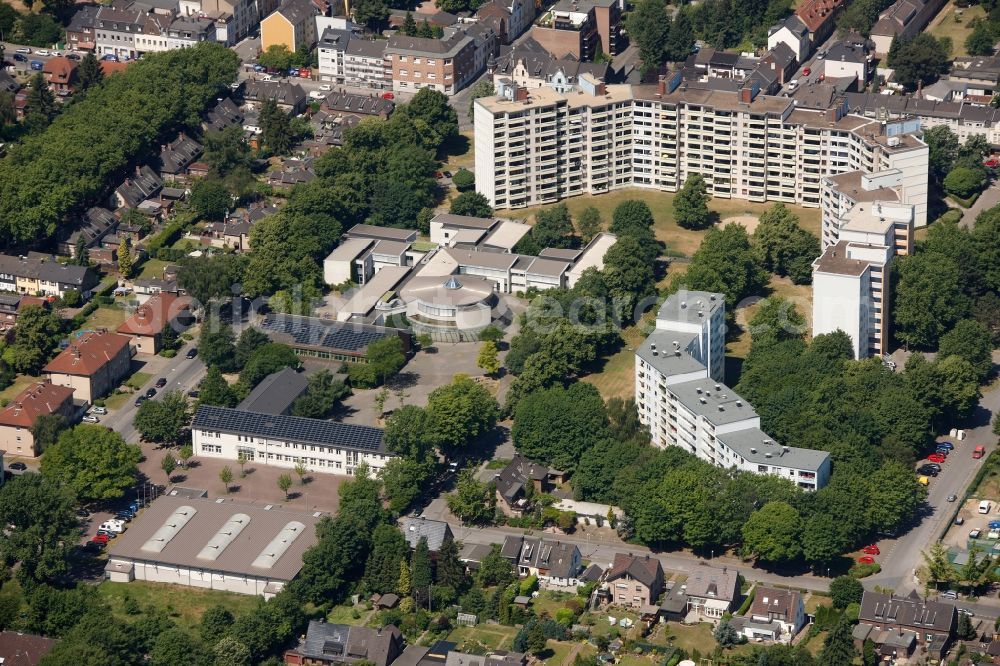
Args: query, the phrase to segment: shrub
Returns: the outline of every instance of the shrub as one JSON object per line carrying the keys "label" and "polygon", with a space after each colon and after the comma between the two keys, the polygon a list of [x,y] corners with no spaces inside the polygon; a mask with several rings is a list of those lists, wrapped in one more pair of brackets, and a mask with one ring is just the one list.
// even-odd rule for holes
{"label": "shrub", "polygon": [[463,192],[474,189],[475,184],[475,178],[473,172],[463,168],[455,172],[452,179],[458,191]]}
{"label": "shrub", "polygon": [[857,563],[848,571],[848,575],[860,579],[879,573],[882,569],[878,563],[868,564]]}
{"label": "shrub", "polygon": [[371,364],[365,364],[355,363],[348,366],[348,374],[351,385],[358,388],[375,388],[379,384],[377,371]]}
{"label": "shrub", "polygon": [[522,596],[528,596],[538,588],[538,580],[537,576],[531,575],[520,582],[519,593]]}
{"label": "shrub", "polygon": [[177,353],[177,349],[165,349],[160,351],[159,356],[166,358],[172,358],[176,357]]}

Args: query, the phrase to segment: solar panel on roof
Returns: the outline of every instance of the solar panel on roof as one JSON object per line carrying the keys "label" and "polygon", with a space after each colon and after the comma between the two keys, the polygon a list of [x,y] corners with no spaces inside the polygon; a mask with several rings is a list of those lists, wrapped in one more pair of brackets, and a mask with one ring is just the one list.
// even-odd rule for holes
{"label": "solar panel on roof", "polygon": [[287,335],[297,344],[319,346],[329,348],[356,351],[379,339],[393,334],[393,331],[374,327],[362,327],[358,325],[338,322],[271,316],[266,317],[261,327],[267,330]]}
{"label": "solar panel on roof", "polygon": [[233,409],[209,406],[200,406],[194,418],[192,427],[216,430],[262,437],[345,447],[375,452],[382,449],[383,430],[377,428],[308,418],[256,413]]}

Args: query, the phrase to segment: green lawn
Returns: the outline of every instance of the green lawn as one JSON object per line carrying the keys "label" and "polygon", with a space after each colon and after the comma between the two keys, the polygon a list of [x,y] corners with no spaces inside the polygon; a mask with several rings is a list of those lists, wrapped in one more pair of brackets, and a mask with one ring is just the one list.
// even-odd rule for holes
{"label": "green lawn", "polygon": [[804,605],[806,614],[813,614],[822,606],[832,606],[832,601],[830,597],[814,594],[810,594],[806,600]]}
{"label": "green lawn", "polygon": [[500,625],[481,624],[474,627],[457,627],[449,633],[447,640],[456,643],[461,651],[464,644],[468,642],[477,642],[493,650],[502,649],[510,649],[513,639],[517,632],[517,628]]}
{"label": "green lawn", "polygon": [[[462,167],[473,172],[475,167],[474,148],[474,134],[472,130],[461,132],[461,139],[455,142],[455,145],[451,147],[451,151],[443,162],[442,171],[446,170],[453,173]],[[460,114],[465,112],[459,109]]]}
{"label": "green lawn", "polygon": [[138,390],[148,382],[153,376],[151,373],[141,372],[134,372],[125,383],[128,386],[136,390]]}
{"label": "green lawn", "polygon": [[592,373],[581,378],[581,380],[594,385],[599,391],[605,400],[615,397],[629,398],[634,396],[635,379],[634,370],[634,359],[635,351],[645,337],[639,326],[632,326],[621,332],[625,343],[617,352],[606,359],[598,362],[598,367],[594,369]]}
{"label": "green lawn", "polygon": [[84,323],[81,327],[81,330],[87,330],[106,329],[112,331],[116,330],[128,317],[129,313],[122,308],[109,306],[99,306],[91,315],[87,317]]}
{"label": "green lawn", "polygon": [[574,643],[552,640],[547,640],[547,647],[550,654],[541,662],[549,666],[561,666],[566,662],[569,655],[574,646]]}
{"label": "green lawn", "polygon": [[105,407],[110,410],[115,410],[119,409],[126,404],[126,402],[132,399],[132,394],[126,393],[122,393],[118,394],[112,394],[104,398]]}
{"label": "green lawn", "polygon": [[148,259],[143,263],[141,272],[137,277],[141,279],[145,279],[162,278],[163,273],[163,269],[167,266],[171,265],[171,262],[157,259]]}
{"label": "green lawn", "polygon": [[972,23],[975,19],[985,17],[985,12],[982,6],[977,5],[966,8],[958,8],[950,3],[943,8],[940,20],[929,32],[936,38],[949,37],[952,41],[951,57],[968,55],[965,45],[965,40],[973,29]]}
{"label": "green lawn", "polygon": [[533,605],[536,615],[546,614],[550,617],[555,618],[556,612],[565,607],[566,601],[576,596],[569,593],[544,590],[540,592],[538,597],[533,600]]}
{"label": "green lawn", "polygon": [[239,594],[164,584],[138,581],[127,583],[120,583],[105,581],[97,587],[98,594],[109,603],[115,616],[121,619],[138,618],[142,615],[128,616],[123,609],[123,601],[127,595],[134,599],[144,611],[149,606],[166,611],[178,625],[186,629],[196,629],[205,610],[215,605],[223,605],[237,616],[253,609],[262,601],[259,597]]}
{"label": "green lawn", "polygon": [[5,389],[0,392],[0,401],[5,403],[10,401],[26,388],[30,384],[39,380],[39,378],[27,375],[17,375],[13,383]]}
{"label": "green lawn", "polygon": [[335,624],[342,624],[363,626],[374,611],[367,611],[363,605],[356,608],[361,618],[353,618],[355,608],[349,605],[339,605],[332,608],[326,617],[327,622]]}
{"label": "green lawn", "polygon": [[[593,206],[599,210],[605,225],[609,224],[615,207],[624,200],[639,199],[645,201],[652,211],[655,222],[654,227],[657,237],[666,243],[669,250],[689,256],[697,249],[706,232],[681,229],[674,220],[672,205],[674,193],[632,188],[599,195],[586,195],[569,198],[564,201],[573,216],[577,215],[584,207]],[[726,199],[712,198],[709,203],[709,208],[717,213],[721,219],[742,215],[758,215],[770,208],[772,204],[757,204],[738,199]],[[818,236],[820,232],[821,214],[819,208],[811,209],[788,205],[789,209],[799,216],[802,226]],[[531,222],[535,214],[549,206],[496,211],[498,216],[524,220]]]}

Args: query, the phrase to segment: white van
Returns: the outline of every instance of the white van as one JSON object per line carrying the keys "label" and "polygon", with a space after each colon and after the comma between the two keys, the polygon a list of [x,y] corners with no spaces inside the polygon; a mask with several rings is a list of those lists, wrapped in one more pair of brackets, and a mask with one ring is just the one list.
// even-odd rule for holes
{"label": "white van", "polygon": [[123,521],[119,520],[108,520],[100,525],[99,529],[108,531],[116,534],[120,534],[126,530],[125,525]]}
{"label": "white van", "polygon": [[978,513],[983,514],[989,514],[991,507],[991,505],[989,501],[984,500],[979,503]]}

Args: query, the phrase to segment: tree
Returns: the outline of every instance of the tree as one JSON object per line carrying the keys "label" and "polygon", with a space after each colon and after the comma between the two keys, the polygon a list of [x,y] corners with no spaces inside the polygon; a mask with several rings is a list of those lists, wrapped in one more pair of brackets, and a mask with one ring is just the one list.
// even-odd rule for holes
{"label": "tree", "polygon": [[842,609],[853,603],[861,603],[864,590],[862,583],[856,578],[849,576],[840,576],[831,581],[829,589],[831,599],[835,608]]}
{"label": "tree", "polygon": [[172,628],[157,635],[149,654],[149,666],[171,666],[181,663],[201,663],[205,658],[202,646],[185,630],[178,628]]}
{"label": "tree", "polygon": [[484,195],[474,192],[464,192],[460,194],[451,201],[449,212],[458,215],[487,218],[493,216],[493,209]]}
{"label": "tree", "polygon": [[959,616],[956,633],[958,637],[963,640],[973,640],[976,636],[976,630],[971,621],[969,614],[963,612],[959,612]]}
{"label": "tree", "polygon": [[295,464],[294,468],[295,474],[299,477],[299,481],[300,485],[305,485],[305,476],[307,475],[308,471],[307,467],[300,461]]}
{"label": "tree", "polygon": [[895,80],[912,91],[920,84],[926,85],[936,80],[938,76],[948,71],[950,56],[949,51],[942,42],[927,32],[921,32],[911,38],[901,40],[896,53],[888,59],[888,65],[895,70]]}
{"label": "tree", "polygon": [[379,477],[382,482],[389,509],[394,512],[401,513],[408,509],[421,495],[425,491],[426,485],[432,476],[432,464],[428,461],[421,461],[400,457],[394,457],[387,462],[379,473]]}
{"label": "tree", "polygon": [[673,205],[674,216],[679,226],[686,229],[704,229],[712,225],[714,218],[707,206],[709,198],[705,181],[702,175],[698,173],[692,173],[688,177],[681,189],[674,198]]}
{"label": "tree", "polygon": [[641,200],[627,200],[617,205],[612,215],[612,220],[609,231],[617,236],[628,235],[637,235],[641,232],[650,229],[654,223],[653,215],[647,204]]}
{"label": "tree", "polygon": [[252,163],[252,157],[250,147],[245,138],[242,128],[237,124],[220,131],[212,132],[205,135],[204,140],[205,147],[202,160],[209,165],[213,176],[220,178],[241,170],[249,170]]}
{"label": "tree", "polygon": [[634,10],[628,13],[626,17],[625,26],[628,33],[638,46],[644,72],[657,70],[664,61],[670,33],[670,18],[667,12],[667,3],[663,0],[642,0],[635,5]]}
{"label": "tree", "polygon": [[230,485],[233,480],[233,473],[231,468],[227,465],[220,470],[219,474],[219,478],[223,482],[227,495],[230,491]]}
{"label": "tree", "polygon": [[32,436],[34,448],[38,455],[42,454],[53,444],[57,441],[60,433],[68,427],[68,423],[65,417],[60,414],[42,414],[37,417],[30,430]]}
{"label": "tree", "polygon": [[450,587],[457,590],[463,587],[466,579],[465,566],[459,559],[459,547],[455,539],[449,538],[444,540],[437,553],[437,565],[435,571],[435,581],[438,585]]}
{"label": "tree", "polygon": [[929,172],[931,179],[937,183],[942,183],[948,173],[952,168],[957,157],[959,146],[958,138],[946,124],[927,129],[924,133],[923,139],[928,146],[928,154]]}
{"label": "tree", "polygon": [[183,469],[187,469],[189,460],[193,455],[193,446],[190,444],[186,444],[179,447],[178,455],[179,463]]}
{"label": "tree", "polygon": [[400,31],[403,35],[410,36],[417,36],[417,28],[415,20],[413,19],[412,12],[407,11],[402,25]]}
{"label": "tree", "polygon": [[499,373],[501,366],[497,356],[498,351],[495,343],[491,341],[486,341],[481,344],[476,366],[483,370],[486,375],[494,376]]}
{"label": "tree", "polygon": [[528,630],[526,647],[529,652],[537,657],[545,653],[547,646],[547,641],[541,624],[535,621]]}
{"label": "tree", "polygon": [[25,123],[31,132],[40,132],[48,126],[57,111],[55,97],[42,73],[38,72],[31,79],[29,83],[25,109]]}
{"label": "tree", "polygon": [[203,178],[194,183],[191,189],[190,200],[191,205],[198,215],[207,220],[214,221],[220,221],[224,219],[229,209],[232,199],[225,186],[218,180]]}
{"label": "tree", "polygon": [[537,247],[541,249],[548,247],[559,248],[570,248],[574,246],[576,240],[573,234],[573,228],[572,219],[565,203],[538,212],[535,217],[535,224],[531,231],[531,237]]}
{"label": "tree", "polygon": [[161,468],[165,473],[168,483],[170,482],[170,478],[177,465],[176,459],[168,452],[161,460]]}
{"label": "tree", "polygon": [[133,420],[134,425],[144,440],[161,444],[176,444],[180,442],[190,421],[191,414],[186,397],[179,391],[168,391],[161,400],[147,400],[140,405]]}
{"label": "tree", "polygon": [[994,45],[996,40],[993,27],[988,22],[984,21],[975,27],[971,33],[967,36],[964,44],[969,55],[974,56],[991,56],[994,52]]}
{"label": "tree", "polygon": [[395,592],[398,588],[398,584],[401,570],[400,563],[404,563],[409,554],[409,547],[401,531],[393,525],[381,524],[376,527],[373,534],[371,548],[364,571],[364,583],[369,591],[381,593]]}
{"label": "tree", "polygon": [[793,560],[801,554],[800,538],[801,530],[801,521],[798,511],[786,502],[768,502],[750,516],[742,528],[743,550],[747,555],[751,555],[762,561],[775,563]]}
{"label": "tree", "polygon": [[227,324],[222,323],[218,318],[210,317],[203,323],[199,339],[199,354],[207,367],[215,366],[222,372],[230,372],[239,369],[236,365],[235,347],[234,343],[235,337],[231,327]]}
{"label": "tree", "polygon": [[608,434],[608,419],[603,400],[595,387],[591,383],[575,382],[565,389],[561,385],[528,394],[517,404],[511,436],[518,451],[527,458],[539,461],[570,472],[574,470],[582,455]]}
{"label": "tree", "polygon": [[430,437],[431,428],[430,415],[426,409],[413,405],[406,405],[394,411],[386,423],[384,434],[385,445],[389,451],[409,459],[422,462],[428,460],[433,446]]}
{"label": "tree", "polygon": [[494,487],[490,484],[478,482],[470,470],[464,470],[459,474],[456,486],[456,492],[446,495],[446,500],[449,510],[457,517],[465,523],[483,525],[488,524],[493,520],[496,502]]}
{"label": "tree", "polygon": [[445,455],[451,455],[472,440],[489,431],[495,426],[499,413],[499,405],[486,388],[466,375],[456,375],[451,384],[439,387],[429,394],[427,407],[431,424],[430,435],[431,439]]}
{"label": "tree", "polygon": [[947,550],[941,542],[934,542],[928,551],[922,551],[921,553],[927,573],[928,582],[935,586],[953,581],[955,577],[955,573],[953,568],[947,557]]}
{"label": "tree", "polygon": [[79,538],[79,523],[74,511],[75,496],[70,488],[53,479],[29,472],[13,478],[0,487],[0,524],[5,525],[5,536],[0,542],[0,554],[7,561],[21,562],[16,574],[23,583],[54,580],[69,572],[69,552]]}
{"label": "tree", "polygon": [[205,377],[199,386],[199,404],[226,407],[234,407],[238,401],[236,394],[223,377],[217,365],[210,365]]}
{"label": "tree", "polygon": [[480,98],[492,96],[496,94],[495,88],[492,80],[484,79],[476,83],[472,88],[469,95],[470,98],[467,116],[470,121],[474,119],[475,100]]}
{"label": "tree", "polygon": [[643,251],[638,241],[631,234],[619,238],[617,242],[608,249],[605,255],[604,281],[613,304],[620,312],[622,317],[629,319],[634,315],[635,306],[643,299],[655,294],[655,278],[651,261],[643,257]]}
{"label": "tree", "polygon": [[138,471],[137,464],[143,456],[138,446],[127,444],[120,434],[99,425],[81,424],[60,434],[58,441],[49,448],[42,460],[41,471],[45,477],[64,483],[73,490],[77,497],[88,500],[120,499],[134,485]]}
{"label": "tree", "polygon": [[383,24],[389,15],[389,9],[383,0],[361,0],[353,5],[354,17],[356,22],[364,25],[373,32],[377,32],[379,26]]}
{"label": "tree", "polygon": [[401,597],[408,597],[412,591],[410,569],[408,564],[405,558],[401,558],[399,564],[399,575],[397,579],[396,590]]}
{"label": "tree", "polygon": [[201,307],[208,309],[211,303],[234,297],[234,286],[241,283],[247,260],[239,255],[230,254],[204,255],[198,257],[185,257],[181,260],[178,275],[178,281],[188,294],[200,302]]}
{"label": "tree", "polygon": [[970,303],[960,284],[958,268],[950,258],[934,253],[923,253],[900,258],[897,264],[898,278],[893,314],[897,330],[897,338],[906,345],[919,348],[932,348],[936,346],[941,335],[969,313]]}
{"label": "tree", "polygon": [[79,89],[85,91],[94,86],[102,82],[104,77],[102,69],[98,60],[92,51],[88,51],[86,55],[81,60],[77,69],[78,85]]}
{"label": "tree", "polygon": [[132,275],[133,265],[133,260],[131,252],[131,243],[130,239],[127,235],[122,237],[118,248],[117,255],[118,271],[123,278],[128,278]]}
{"label": "tree", "polygon": [[292,485],[292,479],[290,475],[286,474],[281,474],[277,480],[277,485],[282,491],[285,495],[285,499],[288,500],[288,492]]}
{"label": "tree", "polygon": [[458,191],[463,192],[473,190],[475,186],[475,176],[469,169],[461,168],[453,174],[452,181]]}
{"label": "tree", "polygon": [[577,217],[576,222],[577,232],[584,244],[589,243],[601,230],[603,226],[603,222],[599,210],[593,206],[589,206],[580,211]]}
{"label": "tree", "polygon": [[246,389],[251,390],[266,377],[287,367],[297,369],[300,364],[298,357],[291,348],[283,344],[269,342],[253,352],[240,373],[240,382]]}
{"label": "tree", "polygon": [[375,371],[381,384],[396,373],[406,364],[406,357],[403,351],[402,342],[397,336],[388,336],[369,344],[366,353],[366,359]]}
{"label": "tree", "polygon": [[845,614],[839,620],[832,630],[824,640],[823,647],[818,657],[818,665],[823,666],[842,666],[846,664],[851,664],[856,656],[856,651],[853,644],[851,620]]}
{"label": "tree", "polygon": [[3,350],[3,360],[18,372],[37,374],[58,344],[62,331],[62,322],[56,313],[39,305],[28,305],[19,315],[13,331],[15,340]]}
{"label": "tree", "polygon": [[422,606],[429,597],[430,587],[433,582],[433,570],[426,536],[421,536],[414,549],[411,560],[410,568],[413,593],[418,606]]}
{"label": "tree", "polygon": [[397,113],[411,121],[419,139],[420,145],[436,153],[446,143],[458,136],[458,119],[456,110],[450,106],[448,96],[430,87],[425,87],[420,89],[410,102],[397,109]]}
{"label": "tree", "polygon": [[294,402],[292,408],[293,415],[309,418],[325,418],[332,411],[338,400],[349,394],[349,390],[342,380],[335,380],[333,375],[327,370],[323,370],[309,377],[309,383],[305,393]]}
{"label": "tree", "polygon": [[284,75],[291,66],[291,62],[293,55],[287,46],[283,44],[273,44],[258,55],[257,62],[262,66],[269,69],[279,70]]}
{"label": "tree", "polygon": [[278,106],[276,100],[269,98],[263,104],[260,111],[261,142],[265,150],[275,155],[287,155],[291,149],[295,137],[292,129],[290,117]]}
{"label": "tree", "polygon": [[992,369],[992,359],[993,339],[989,330],[982,324],[974,320],[964,319],[957,322],[950,331],[941,336],[938,349],[938,358],[943,359],[949,356],[958,356],[970,362],[979,375],[981,381],[986,379]]}
{"label": "tree", "polygon": [[213,649],[214,659],[213,666],[250,666],[253,662],[251,653],[248,647],[243,643],[231,636],[224,636],[215,645]]}
{"label": "tree", "polygon": [[767,273],[755,262],[747,230],[740,225],[729,225],[723,228],[713,228],[708,231],[698,249],[694,254],[688,272],[676,280],[676,284],[692,289],[724,293],[727,301],[734,306],[747,296],[759,294],[767,283]]}
{"label": "tree", "polygon": [[731,626],[730,620],[724,617],[715,628],[713,632],[713,636],[719,646],[725,649],[731,648],[735,646],[739,643],[739,635],[735,628]]}
{"label": "tree", "polygon": [[959,165],[954,168],[948,173],[943,182],[943,186],[947,192],[962,199],[966,199],[970,197],[974,194],[981,191],[986,184],[985,173],[980,169]]}
{"label": "tree", "polygon": [[755,256],[764,269],[782,276],[790,276],[796,284],[808,284],[811,280],[811,263],[820,253],[820,243],[818,239],[799,225],[797,217],[786,208],[784,204],[778,203],[760,216],[758,225],[754,232],[752,239]]}

